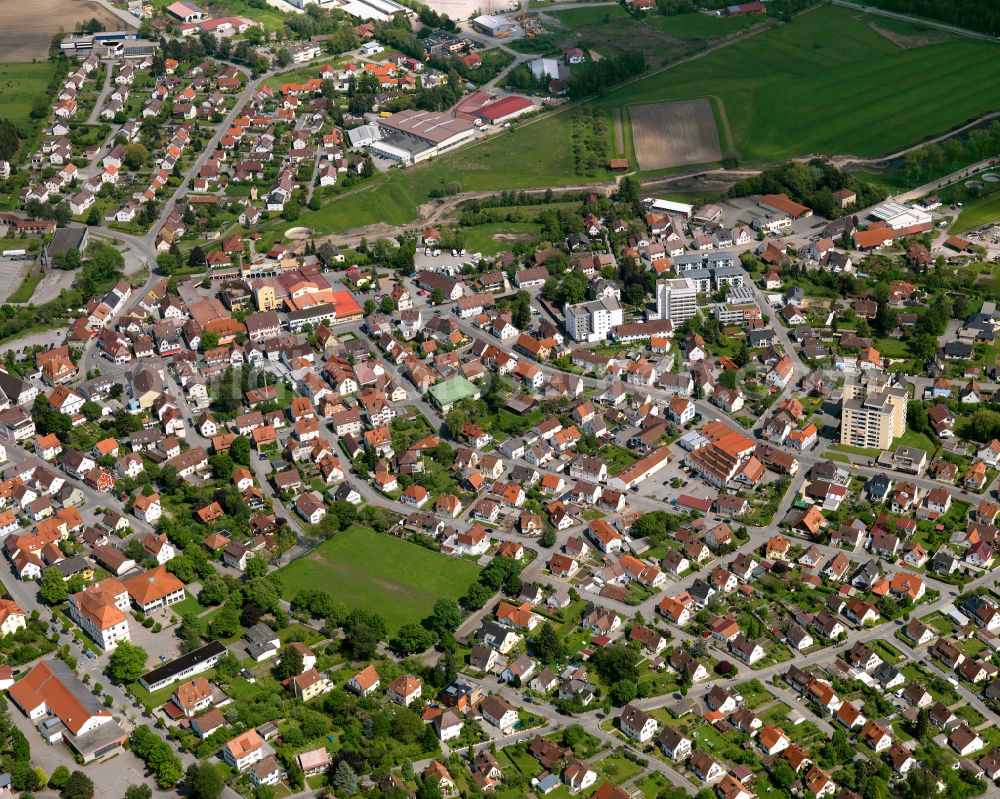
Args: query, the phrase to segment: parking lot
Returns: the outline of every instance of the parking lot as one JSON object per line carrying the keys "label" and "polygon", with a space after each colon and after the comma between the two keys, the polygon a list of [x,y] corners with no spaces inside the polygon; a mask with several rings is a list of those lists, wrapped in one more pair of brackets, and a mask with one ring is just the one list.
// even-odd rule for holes
{"label": "parking lot", "polygon": [[[452,250],[434,248],[430,248],[430,255],[426,254],[426,248],[418,247],[415,254],[414,261],[416,271],[428,271],[443,272],[451,274],[458,274],[461,270],[463,264],[471,263],[470,254],[462,255],[452,255]],[[433,255],[436,251],[439,255]]]}
{"label": "parking lot", "polygon": [[33,265],[35,261],[23,260],[0,256],[0,301],[6,301],[9,296],[14,293],[21,284],[28,271]]}
{"label": "parking lot", "polygon": [[[725,228],[730,228],[740,225],[750,225],[754,218],[766,216],[767,210],[758,205],[756,201],[750,198],[732,198],[718,204],[723,213],[722,224]],[[792,226],[789,230],[783,232],[783,238],[800,237],[804,240],[815,234],[817,228],[827,225],[826,219],[813,216],[793,221]]]}

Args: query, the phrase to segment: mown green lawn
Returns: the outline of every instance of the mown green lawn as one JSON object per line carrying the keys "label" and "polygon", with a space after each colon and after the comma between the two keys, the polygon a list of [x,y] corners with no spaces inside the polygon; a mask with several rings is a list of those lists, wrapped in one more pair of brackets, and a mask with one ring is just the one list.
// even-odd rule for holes
{"label": "mown green lawn", "polygon": [[380,613],[392,634],[403,624],[418,621],[429,615],[435,602],[442,598],[458,600],[477,578],[480,569],[470,561],[445,556],[400,539],[355,525],[325,541],[311,552],[278,571],[283,587],[283,596],[290,601],[301,588],[318,588],[329,592],[335,600],[352,608],[362,608]]}
{"label": "mown green lawn", "polygon": [[640,791],[645,799],[654,799],[667,788],[672,786],[664,776],[658,772],[652,772],[645,778],[635,783],[634,787]]}
{"label": "mown green lawn", "polygon": [[624,757],[611,755],[599,761],[596,767],[596,771],[603,777],[618,783],[625,782],[640,771],[640,766],[631,760]]}
{"label": "mown green lawn", "polygon": [[909,357],[909,352],[906,343],[898,339],[884,338],[876,338],[873,342],[874,348],[878,350],[882,356],[895,359],[900,359]]}
{"label": "mown green lawn", "polygon": [[529,222],[497,222],[461,228],[466,250],[471,253],[478,252],[488,256],[492,256],[511,249],[513,244],[525,240],[534,241],[540,234],[541,229],[539,225]]}
{"label": "mown green lawn", "polygon": [[207,609],[205,606],[200,605],[196,597],[185,590],[185,598],[180,602],[171,607],[171,612],[180,617],[187,614],[192,614],[197,615]]}
{"label": "mown green lawn", "polygon": [[924,617],[921,620],[935,629],[941,635],[948,636],[954,631],[954,624],[950,619],[939,612],[936,611]]}
{"label": "mown green lawn", "polygon": [[929,435],[907,429],[904,434],[893,441],[893,448],[903,445],[918,448],[924,450],[930,456],[937,451],[938,445]]}
{"label": "mown green lawn", "polygon": [[848,453],[865,457],[876,458],[881,454],[881,450],[870,448],[865,448],[844,444],[831,444],[829,449]]}
{"label": "mown green lawn", "polygon": [[752,680],[737,686],[737,687],[744,700],[745,705],[752,710],[773,700],[774,696],[765,688],[759,680]]}
{"label": "mown green lawn", "polygon": [[961,233],[981,226],[1000,219],[1000,192],[995,192],[984,197],[967,201],[963,204],[963,208],[949,231],[953,233]]}

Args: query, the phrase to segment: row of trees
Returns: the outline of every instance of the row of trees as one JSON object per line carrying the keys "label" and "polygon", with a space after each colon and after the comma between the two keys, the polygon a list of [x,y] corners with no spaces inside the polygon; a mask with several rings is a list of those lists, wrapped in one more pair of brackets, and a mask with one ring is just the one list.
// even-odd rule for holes
{"label": "row of trees", "polygon": [[639,50],[634,50],[598,61],[590,61],[574,70],[567,82],[567,92],[571,99],[580,99],[595,94],[604,94],[613,86],[642,73],[647,69],[645,58]]}
{"label": "row of trees", "polygon": [[924,179],[929,175],[956,168],[959,164],[978,161],[996,155],[1000,150],[1000,122],[993,122],[990,126],[971,130],[963,139],[953,137],[940,142],[932,142],[904,154],[904,166],[907,179],[914,182]]}

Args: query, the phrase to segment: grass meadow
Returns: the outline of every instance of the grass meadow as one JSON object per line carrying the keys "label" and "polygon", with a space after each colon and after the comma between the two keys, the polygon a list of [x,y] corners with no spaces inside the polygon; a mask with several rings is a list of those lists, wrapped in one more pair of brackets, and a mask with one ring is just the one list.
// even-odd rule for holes
{"label": "grass meadow", "polygon": [[[845,154],[871,156],[889,153],[966,122],[997,106],[1000,99],[1000,49],[993,43],[956,39],[905,49],[872,29],[851,11],[826,5],[782,25],[679,66],[629,84],[596,102],[605,108],[689,97],[716,96],[723,102],[732,130],[735,148],[743,162],[770,163],[805,154]],[[982,78],[983,83],[967,80],[970,73]],[[877,97],[869,94],[877,87]]]}
{"label": "grass meadow", "polygon": [[34,126],[30,116],[32,103],[36,96],[45,93],[53,74],[54,66],[51,62],[43,62],[34,63],[0,63],[0,117],[10,120],[18,129],[23,137],[29,136]]}
{"label": "grass meadow", "polygon": [[650,15],[645,22],[671,37],[684,40],[699,39],[709,40],[722,38],[742,31],[754,25],[764,22],[766,17],[754,15],[731,17],[715,17],[695,12],[668,16]]}
{"label": "grass meadow", "polygon": [[419,621],[430,614],[435,602],[442,598],[458,600],[478,577],[479,568],[472,562],[439,554],[412,543],[356,525],[331,537],[311,552],[279,570],[285,598],[290,600],[302,587],[327,590],[335,600],[352,608],[363,608],[380,613],[385,619],[391,635],[403,624]]}

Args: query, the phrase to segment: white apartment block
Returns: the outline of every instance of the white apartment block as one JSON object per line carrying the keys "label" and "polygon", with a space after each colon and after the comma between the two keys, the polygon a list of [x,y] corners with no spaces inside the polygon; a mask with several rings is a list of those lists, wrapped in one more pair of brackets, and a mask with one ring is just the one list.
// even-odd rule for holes
{"label": "white apartment block", "polygon": [[898,378],[875,369],[871,369],[853,377],[849,377],[843,388],[841,431],[841,443],[864,448],[890,449],[894,439],[902,436],[906,429],[906,414],[908,395],[905,378]]}
{"label": "white apartment block", "polygon": [[694,282],[686,278],[657,280],[656,287],[656,302],[658,319],[669,319],[675,326],[696,315],[698,310],[697,299],[697,288]]}
{"label": "white apartment block", "polygon": [[602,299],[564,306],[565,328],[570,337],[577,341],[592,343],[607,339],[614,327],[623,323],[623,311],[619,302],[613,298]]}

